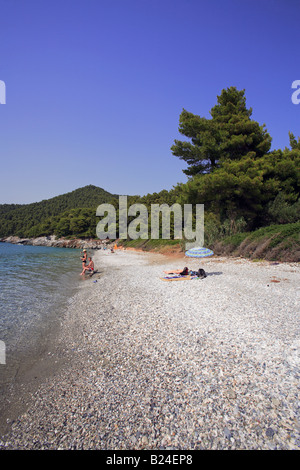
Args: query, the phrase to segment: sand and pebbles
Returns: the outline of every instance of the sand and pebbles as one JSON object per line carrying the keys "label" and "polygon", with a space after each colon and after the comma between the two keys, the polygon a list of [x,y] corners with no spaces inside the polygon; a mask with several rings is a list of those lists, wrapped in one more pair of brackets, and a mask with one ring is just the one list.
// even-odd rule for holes
{"label": "sand and pebbles", "polygon": [[[295,263],[252,262],[240,259],[211,258],[200,262],[196,259],[171,259],[163,256],[136,252],[118,251],[113,254],[99,250],[94,259],[99,273],[82,281],[79,291],[70,301],[58,334],[47,355],[47,361],[52,363],[52,373],[41,382],[26,410],[10,424],[10,432],[0,439],[0,449],[189,449],[227,449],[266,450],[271,449],[300,450],[300,415],[299,382],[300,371],[299,302],[300,266]],[[204,268],[208,276],[201,280],[165,282],[160,279],[164,269],[185,267],[193,269]]]}

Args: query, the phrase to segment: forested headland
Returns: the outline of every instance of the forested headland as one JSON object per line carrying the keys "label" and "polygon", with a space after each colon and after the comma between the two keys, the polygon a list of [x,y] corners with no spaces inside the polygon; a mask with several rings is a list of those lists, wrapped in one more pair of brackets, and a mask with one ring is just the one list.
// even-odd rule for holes
{"label": "forested headland", "polygon": [[[217,98],[217,103],[210,111],[210,119],[202,117],[183,109],[179,118],[179,130],[184,140],[175,140],[171,149],[173,156],[186,162],[187,182],[174,185],[172,189],[142,196],[128,196],[128,205],[143,203],[150,210],[151,204],[201,204],[205,206],[205,245],[214,249],[217,254],[234,254],[252,257],[296,261],[300,261],[300,139],[289,133],[289,148],[271,150],[272,139],[265,126],[252,119],[252,109],[246,106],[245,91],[231,87],[223,90]],[[96,226],[100,219],[96,215],[96,209],[100,204],[108,202],[114,205],[118,216],[118,195],[109,193],[103,189],[91,185],[51,199],[26,205],[12,204],[0,205],[0,238],[13,235],[26,238],[54,235],[58,237],[96,238]],[[152,248],[160,243],[181,244],[179,240],[134,240],[123,243],[142,246],[146,249]]]}

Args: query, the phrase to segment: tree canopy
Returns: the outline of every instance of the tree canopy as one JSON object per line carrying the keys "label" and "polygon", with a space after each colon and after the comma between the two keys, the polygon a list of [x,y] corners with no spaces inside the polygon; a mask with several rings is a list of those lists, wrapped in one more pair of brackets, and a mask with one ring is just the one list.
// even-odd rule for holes
{"label": "tree canopy", "polygon": [[257,122],[251,119],[252,109],[246,108],[245,90],[239,91],[234,87],[222,90],[221,95],[217,97],[217,103],[210,111],[212,118],[208,119],[191,113],[183,109],[179,119],[179,132],[191,141],[183,141],[175,140],[175,144],[171,148],[173,155],[187,162],[188,166],[183,172],[189,176],[210,173],[217,168],[226,160],[238,160],[248,155],[252,158],[259,158],[269,151],[271,146],[271,138],[264,126],[260,126]]}
{"label": "tree canopy", "polygon": [[[277,150],[266,154],[260,158],[256,158],[250,153],[236,160],[224,159],[220,166],[210,173],[196,175],[185,184],[181,186],[181,203],[204,204],[206,212],[217,213],[221,220],[228,219],[232,220],[243,217],[247,223],[249,228],[254,228],[267,224],[271,220],[268,212],[269,204],[281,193],[282,208],[296,204],[299,199],[300,187],[300,148],[294,137],[290,134],[291,149]],[[293,222],[299,218],[299,202],[297,207],[291,208],[294,215]],[[272,221],[278,223],[278,219]]]}

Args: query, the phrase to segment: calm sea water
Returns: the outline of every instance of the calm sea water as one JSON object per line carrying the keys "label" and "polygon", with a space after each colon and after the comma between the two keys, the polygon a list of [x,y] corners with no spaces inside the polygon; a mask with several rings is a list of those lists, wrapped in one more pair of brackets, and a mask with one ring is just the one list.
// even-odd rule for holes
{"label": "calm sea water", "polygon": [[[61,318],[68,301],[76,289],[80,280],[81,265],[80,256],[80,250],[74,249],[17,245],[6,243],[0,243],[0,340],[5,343],[7,369],[12,364],[21,361],[22,357],[30,355],[37,341],[42,341],[43,334],[47,336],[47,331],[52,324]],[[0,364],[0,380],[1,378],[1,368],[6,367]]]}

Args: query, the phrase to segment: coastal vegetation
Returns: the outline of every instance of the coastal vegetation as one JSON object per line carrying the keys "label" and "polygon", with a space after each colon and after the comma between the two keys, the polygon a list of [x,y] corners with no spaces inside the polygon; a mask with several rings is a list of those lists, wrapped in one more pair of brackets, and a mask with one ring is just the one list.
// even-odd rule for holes
{"label": "coastal vegetation", "polygon": [[[223,253],[254,257],[263,257],[271,259],[285,259],[299,261],[300,257],[300,139],[289,133],[289,148],[271,149],[272,138],[265,127],[252,119],[252,109],[246,106],[245,91],[231,87],[223,90],[217,98],[217,103],[211,110],[209,119],[191,113],[184,109],[179,118],[179,130],[185,140],[175,140],[171,150],[174,156],[186,162],[187,166],[184,172],[187,176],[187,182],[175,185],[172,189],[141,196],[128,196],[128,206],[137,203],[144,204],[150,213],[151,204],[192,204],[205,204],[205,244],[219,254]],[[105,201],[113,204],[116,210],[118,236],[118,195],[110,193],[101,188],[90,185],[48,200],[26,205],[12,204],[0,205],[0,238],[15,235],[21,237],[35,237],[53,235],[63,237],[96,238],[96,208]],[[168,245],[183,248],[182,240],[122,240],[123,244],[149,249]],[[171,223],[171,239],[173,233]]]}
{"label": "coastal vegetation", "polygon": [[99,204],[110,202],[112,198],[116,196],[102,189],[95,186],[90,185],[59,196],[39,202],[21,205],[11,204],[6,204],[0,205],[0,237],[5,237],[13,235],[26,238],[53,235],[60,237],[65,236],[95,237],[96,215],[96,208]]}

